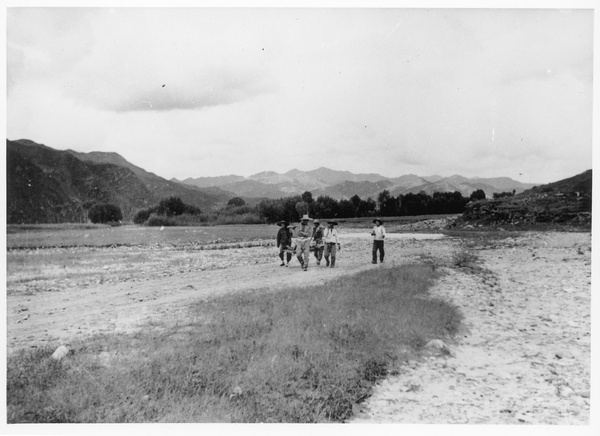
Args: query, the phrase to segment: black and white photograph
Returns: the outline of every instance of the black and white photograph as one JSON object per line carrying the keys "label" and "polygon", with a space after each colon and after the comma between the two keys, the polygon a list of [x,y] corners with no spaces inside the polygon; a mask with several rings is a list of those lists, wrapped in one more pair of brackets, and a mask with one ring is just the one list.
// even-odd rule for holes
{"label": "black and white photograph", "polygon": [[[4,178],[5,266],[3,369],[5,375],[4,434],[75,434],[150,431],[330,432],[466,432],[592,434],[599,416],[592,361],[592,323],[599,297],[593,294],[592,209],[594,122],[597,6],[590,0],[567,2],[319,2],[81,2],[53,3],[6,1],[4,6],[6,79]],[[257,424],[319,424],[314,427],[253,427]]]}

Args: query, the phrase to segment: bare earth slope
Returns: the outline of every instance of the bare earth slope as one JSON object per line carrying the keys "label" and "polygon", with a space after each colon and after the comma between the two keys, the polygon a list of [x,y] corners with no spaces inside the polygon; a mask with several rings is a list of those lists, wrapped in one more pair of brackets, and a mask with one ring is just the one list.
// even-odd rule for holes
{"label": "bare earth slope", "polygon": [[[302,272],[294,259],[289,268],[279,267],[276,247],[269,246],[209,251],[178,250],[122,247],[100,249],[91,257],[67,248],[82,261],[72,266],[57,267],[50,259],[61,254],[47,250],[16,251],[8,254],[7,339],[9,352],[25,347],[66,344],[75,338],[85,338],[87,334],[134,331],[152,320],[166,324],[186,322],[186,310],[190,303],[226,293],[252,289],[283,290],[288,286],[321,283],[332,278],[402,263],[429,262],[440,266],[445,273],[433,290],[434,296],[451,301],[463,310],[467,329],[450,348],[451,354],[445,357],[435,356],[420,362],[407,362],[400,374],[381,382],[354,422],[532,424],[589,424],[591,242],[589,233],[523,233],[516,237],[466,245],[459,237],[427,240],[391,235],[386,243],[386,265],[370,264],[371,238],[363,231],[344,230],[342,249],[335,269],[316,267],[313,258],[308,272]],[[456,267],[456,256],[467,251],[481,259],[476,269]],[[128,269],[128,262],[137,256],[144,256],[145,264]]]}

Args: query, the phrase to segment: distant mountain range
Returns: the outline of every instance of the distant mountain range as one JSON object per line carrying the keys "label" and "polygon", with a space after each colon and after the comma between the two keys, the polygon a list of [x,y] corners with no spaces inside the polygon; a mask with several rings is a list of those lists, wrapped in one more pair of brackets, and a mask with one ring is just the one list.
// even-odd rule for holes
{"label": "distant mountain range", "polygon": [[311,192],[314,198],[325,195],[338,199],[347,199],[355,195],[365,199],[370,197],[376,200],[379,193],[386,188],[393,196],[423,191],[430,195],[436,192],[459,191],[464,197],[482,188],[489,198],[496,192],[515,191],[519,193],[534,186],[506,178],[468,178],[456,175],[450,177],[406,175],[390,178],[377,174],[357,174],[346,171],[337,171],[322,167],[311,171],[292,170],[283,174],[267,171],[245,177],[235,175],[192,178],[181,181],[175,179],[167,180],[132,164],[115,152],[97,152],[83,153],[71,150],[62,151],[25,139],[14,141],[7,140],[7,223],[49,223],[86,221],[88,208],[96,202],[112,203],[120,207],[126,220],[131,219],[138,210],[156,205],[162,199],[176,195],[185,203],[198,207],[203,211],[214,210],[226,204],[230,198],[241,196],[251,205],[265,198],[278,198]]}
{"label": "distant mountain range", "polygon": [[171,179],[172,181],[200,187],[217,187],[243,197],[259,197],[276,198],[301,194],[306,191],[310,191],[314,198],[320,195],[325,195],[338,199],[348,199],[356,194],[363,199],[370,197],[376,199],[379,193],[386,188],[394,197],[402,194],[424,192],[431,195],[435,192],[458,192],[467,197],[474,191],[482,188],[489,198],[495,193],[511,191],[521,192],[534,186],[534,184],[521,183],[507,177],[493,178],[468,178],[458,175],[448,177],[434,176],[421,177],[413,174],[390,178],[377,174],[356,174],[346,171],[337,171],[322,167],[311,171],[302,171],[295,169],[282,174],[270,171],[263,172],[246,177],[233,175],[216,177],[201,177],[197,179],[189,178],[182,181]]}

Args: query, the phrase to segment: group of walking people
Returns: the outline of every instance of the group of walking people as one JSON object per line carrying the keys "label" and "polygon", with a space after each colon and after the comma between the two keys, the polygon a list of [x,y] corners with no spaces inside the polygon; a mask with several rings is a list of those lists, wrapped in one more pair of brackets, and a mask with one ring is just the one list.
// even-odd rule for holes
{"label": "group of walking people", "polygon": [[[288,266],[294,254],[295,254],[303,270],[307,271],[309,263],[310,252],[313,252],[318,266],[324,258],[326,267],[335,268],[336,253],[340,248],[338,236],[338,231],[335,226],[339,224],[335,221],[327,221],[327,227],[323,227],[318,219],[312,220],[308,215],[304,215],[297,226],[289,227],[290,223],[284,220],[276,223],[281,227],[277,235],[277,247],[280,249],[279,256],[281,260],[281,266]],[[293,240],[295,236],[296,242],[296,247],[293,246]],[[309,221],[313,221],[312,226]]]}
{"label": "group of walking people", "polygon": [[[336,255],[341,247],[338,237],[337,221],[326,221],[327,227],[322,226],[318,219],[312,219],[307,215],[303,215],[299,225],[290,226],[289,222],[285,220],[277,222],[280,228],[277,234],[277,245],[281,262],[280,266],[288,266],[294,254],[300,263],[303,271],[308,271],[310,253],[313,252],[318,266],[324,258],[326,267],[335,268]],[[374,226],[371,234],[374,238],[373,242],[372,263],[377,264],[377,252],[381,263],[384,259],[384,246],[385,230],[381,219],[373,219]]]}

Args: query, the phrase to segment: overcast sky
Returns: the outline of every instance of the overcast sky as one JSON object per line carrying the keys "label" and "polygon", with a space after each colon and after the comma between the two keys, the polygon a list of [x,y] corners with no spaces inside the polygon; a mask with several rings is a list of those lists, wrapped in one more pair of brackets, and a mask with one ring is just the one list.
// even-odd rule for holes
{"label": "overcast sky", "polygon": [[7,139],[27,139],[61,150],[117,152],[132,163],[168,179],[236,174],[244,176],[267,170],[283,173],[291,169],[312,170],[321,166],[358,173],[376,172],[391,178],[405,174],[480,177],[508,176],[523,182],[546,183],[574,175],[592,167],[593,10],[521,9],[293,8],[276,9],[262,8],[7,8]]}

